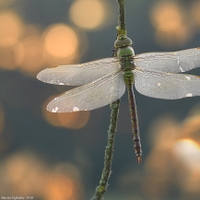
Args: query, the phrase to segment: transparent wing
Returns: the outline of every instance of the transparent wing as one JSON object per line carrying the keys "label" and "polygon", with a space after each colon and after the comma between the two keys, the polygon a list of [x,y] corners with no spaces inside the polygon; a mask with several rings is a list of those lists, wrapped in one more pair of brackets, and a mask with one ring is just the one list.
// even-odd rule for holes
{"label": "transparent wing", "polygon": [[200,96],[200,77],[186,74],[179,74],[165,73],[157,71],[149,71],[135,68],[137,69],[134,70],[135,86],[136,90],[140,93],[147,96],[155,98],[164,99],[178,99],[195,96]]}
{"label": "transparent wing", "polygon": [[175,52],[171,52],[151,53],[145,53],[137,55],[134,58],[134,62],[135,66],[140,67],[138,68],[149,70],[153,69],[154,70],[173,73],[174,72],[183,72],[188,71],[192,69],[200,67],[200,48],[192,48],[194,49],[189,49]]}
{"label": "transparent wing", "polygon": [[106,59],[102,59],[86,63],[73,65],[61,65],[57,67],[49,68],[42,70],[37,76],[37,78],[41,81],[52,84],[63,85],[69,85],[73,86],[82,85],[89,83],[97,79],[106,75],[107,74],[112,73],[118,71],[121,67],[121,66],[117,58],[104,58]]}
{"label": "transparent wing", "polygon": [[125,85],[122,72],[121,73],[121,70],[116,73],[112,73],[96,80],[90,83],[73,89],[66,92],[60,96],[52,100],[47,106],[47,110],[51,112],[72,112],[81,111],[92,110],[106,105],[120,98],[124,94],[125,90]]}

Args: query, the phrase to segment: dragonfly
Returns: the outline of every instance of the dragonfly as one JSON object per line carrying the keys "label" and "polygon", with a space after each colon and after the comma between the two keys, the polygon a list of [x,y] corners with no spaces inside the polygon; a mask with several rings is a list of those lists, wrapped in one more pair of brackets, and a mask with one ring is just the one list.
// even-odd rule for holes
{"label": "dragonfly", "polygon": [[198,76],[187,74],[181,74],[181,73],[200,67],[200,48],[195,48],[173,52],[156,52],[144,53],[136,55],[132,47],[132,40],[125,35],[119,35],[115,41],[114,46],[117,51],[117,56],[105,58],[81,64],[63,65],[45,69],[38,73],[37,78],[41,81],[51,84],[62,85],[78,86],[53,99],[47,106],[47,110],[54,113],[88,111],[96,109],[107,105],[121,98],[127,89],[132,127],[134,147],[137,163],[142,163],[142,151],[139,130],[137,109],[133,87],[140,93],[153,98],[164,99],[170,99],[170,100],[196,96],[200,96],[200,77]]}

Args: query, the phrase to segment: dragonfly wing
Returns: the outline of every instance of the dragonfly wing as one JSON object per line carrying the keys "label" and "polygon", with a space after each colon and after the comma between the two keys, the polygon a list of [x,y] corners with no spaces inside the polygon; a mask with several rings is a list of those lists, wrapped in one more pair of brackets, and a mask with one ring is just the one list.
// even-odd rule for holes
{"label": "dragonfly wing", "polygon": [[178,99],[195,96],[200,96],[200,77],[186,74],[181,74],[165,73],[157,71],[150,71],[136,68],[134,71],[135,85],[136,90],[140,93],[147,96],[155,98],[164,99]]}
{"label": "dragonfly wing", "polygon": [[112,73],[103,77],[100,78],[95,81],[73,89],[66,92],[60,96],[52,100],[47,106],[47,110],[51,112],[69,112],[84,111],[91,110],[102,107],[120,98],[124,94],[125,90],[125,85],[122,72],[121,73],[121,70],[116,73]]}
{"label": "dragonfly wing", "polygon": [[183,72],[188,71],[192,69],[200,67],[200,48],[192,48],[194,49],[190,49],[179,51],[173,52],[145,53],[137,55],[134,58],[134,62],[135,66],[145,70],[154,70],[173,73],[176,72]]}
{"label": "dragonfly wing", "polygon": [[81,64],[71,65],[62,65],[55,67],[45,69],[40,72],[37,76],[37,78],[41,81],[52,84],[63,85],[69,85],[73,86],[82,85],[89,83],[107,74],[112,73],[118,71],[121,67],[120,63],[117,58],[104,58],[106,59],[102,59],[94,61]]}

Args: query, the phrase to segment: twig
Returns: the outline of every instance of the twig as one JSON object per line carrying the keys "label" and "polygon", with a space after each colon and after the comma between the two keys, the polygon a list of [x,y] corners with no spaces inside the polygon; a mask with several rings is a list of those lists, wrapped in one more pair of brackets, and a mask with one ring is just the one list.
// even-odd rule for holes
{"label": "twig", "polygon": [[111,170],[113,157],[114,151],[114,142],[115,134],[117,126],[118,113],[119,111],[120,100],[117,100],[110,105],[111,109],[110,122],[110,124],[108,132],[108,141],[105,152],[104,163],[104,168],[102,172],[101,179],[99,183],[99,186],[97,186],[96,191],[94,195],[91,200],[101,200],[103,196],[107,189],[108,185],[108,181],[111,174]]}
{"label": "twig", "polygon": [[118,35],[125,34],[126,36],[126,29],[125,18],[125,14],[124,1],[126,0],[117,0],[119,8],[119,12],[118,23],[119,24],[117,28],[118,32]]}
{"label": "twig", "polygon": [[[91,200],[102,200],[102,198],[105,192],[107,191],[108,183],[112,170],[112,163],[114,151],[114,143],[115,135],[117,128],[118,115],[119,111],[120,100],[117,100],[110,105],[111,111],[110,120],[110,124],[108,132],[108,140],[105,152],[104,161],[104,166],[99,184],[96,188],[95,193]],[[125,17],[124,0],[117,0],[119,7],[119,18],[118,22],[119,24],[117,28],[117,35],[126,34],[125,23]],[[114,51],[114,55],[112,56],[116,56],[116,51]]]}

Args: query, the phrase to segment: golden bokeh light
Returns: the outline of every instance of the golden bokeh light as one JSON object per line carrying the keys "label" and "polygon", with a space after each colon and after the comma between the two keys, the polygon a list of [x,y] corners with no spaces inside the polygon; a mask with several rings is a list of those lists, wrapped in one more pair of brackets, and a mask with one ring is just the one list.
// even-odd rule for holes
{"label": "golden bokeh light", "polygon": [[182,14],[178,4],[175,2],[171,2],[162,2],[157,4],[153,9],[151,15],[151,19],[154,26],[158,29],[164,31],[172,31],[175,29],[179,28],[179,27],[182,22]]}
{"label": "golden bokeh light", "polygon": [[47,61],[49,66],[65,65],[68,64],[75,63],[79,63],[80,61],[81,56],[83,56],[86,52],[88,48],[89,44],[88,45],[88,40],[87,35],[79,30],[79,32],[76,32],[77,36],[79,40],[78,46],[74,54],[69,57],[57,57],[50,55],[52,54],[46,53],[45,52],[46,61]]}
{"label": "golden bokeh light", "polygon": [[47,53],[54,57],[61,58],[69,58],[74,56],[74,54],[76,54],[79,44],[78,37],[75,31],[70,27],[65,24],[56,24],[47,28],[47,29],[44,34],[44,41],[45,49]]}
{"label": "golden bokeh light", "polygon": [[199,141],[200,137],[200,117],[199,113],[194,115],[189,116],[185,120],[181,121],[168,117],[159,118],[159,119],[154,125],[151,131],[153,135],[150,137],[155,137],[152,141],[155,143],[149,155],[145,162],[145,174],[144,181],[142,185],[143,192],[151,199],[164,199],[171,189],[175,187],[184,195],[191,194],[199,196],[200,194],[199,188],[200,180],[200,145]]}
{"label": "golden bokeh light", "polygon": [[[148,135],[150,136],[149,140],[152,144],[152,146],[156,146],[157,148],[164,149],[171,148],[172,143],[177,139],[177,133],[179,130],[179,129],[176,125],[176,119],[175,119],[171,116],[166,116],[159,119],[157,120],[153,126],[152,124],[152,135]],[[166,128],[163,128],[164,127]]]}
{"label": "golden bokeh light", "polygon": [[[48,173],[43,163],[35,156],[32,153],[28,152],[18,152],[8,157],[4,164],[5,166],[4,173],[4,178],[3,176],[4,184],[6,184],[10,189],[10,194],[15,193],[15,195],[25,196],[26,195],[34,194],[35,196],[39,196],[42,194]],[[0,190],[0,191],[2,195],[2,191]]]}
{"label": "golden bokeh light", "polygon": [[[13,12],[9,11],[5,11],[0,13],[0,24],[4,24],[0,26],[0,67],[7,70],[13,70],[18,69],[23,73],[27,75],[35,76],[37,72],[46,67],[56,65],[73,63],[74,61],[78,62],[80,56],[84,54],[88,47],[88,41],[86,35],[80,32],[79,33],[70,27],[65,24],[55,24],[49,27],[42,33],[38,26],[30,25],[23,24],[18,16]],[[81,53],[79,53],[79,48],[81,48]]]}
{"label": "golden bokeh light", "polygon": [[192,3],[190,10],[190,16],[192,17],[192,21],[194,24],[195,25],[198,27],[200,27],[200,1],[196,1]]}
{"label": "golden bokeh light", "polygon": [[90,116],[90,112],[83,112],[65,113],[51,113],[46,110],[46,105],[54,98],[50,97],[45,103],[43,107],[43,115],[47,122],[55,126],[64,127],[72,129],[79,129],[85,126],[89,120]]}
{"label": "golden bokeh light", "polygon": [[184,44],[186,42],[187,42],[190,37],[190,31],[188,22],[186,19],[186,14],[185,12],[180,6],[177,2],[169,1],[162,1],[156,4],[155,4],[151,11],[150,15],[151,21],[156,30],[155,38],[158,43],[161,44],[168,46],[172,46]]}
{"label": "golden bokeh light", "polygon": [[21,43],[17,42],[16,44],[11,46],[11,47],[0,48],[0,67],[7,70],[13,70],[17,68],[18,68],[21,63],[24,56],[24,54],[23,49]]}
{"label": "golden bokeh light", "polygon": [[17,42],[18,42],[20,36],[23,30],[23,25],[20,18],[13,12],[11,11],[5,11],[0,13],[0,25],[1,23],[0,30],[0,47],[8,47],[15,44]]}
{"label": "golden bokeh light", "polygon": [[81,196],[83,194],[83,190],[81,186],[80,181],[81,178],[80,173],[77,168],[73,165],[69,163],[60,163],[53,169],[48,179],[44,192],[44,200],[78,200]]}
{"label": "golden bokeh light", "polygon": [[[60,114],[59,113],[58,118],[63,127],[74,129],[79,129],[85,126],[89,120],[90,116],[90,112],[76,112],[76,113]],[[65,119],[69,119],[69,121],[67,120]]]}
{"label": "golden bokeh light", "polygon": [[191,169],[194,170],[194,167],[200,168],[200,148],[198,144],[194,141],[186,138],[187,139],[181,139],[179,140],[175,143],[173,148],[174,152],[181,161]]}
{"label": "golden bokeh light", "polygon": [[72,20],[78,27],[89,30],[99,28],[104,23],[105,23],[106,16],[106,12],[107,6],[104,1],[100,0],[76,0],[72,5],[70,9],[70,17]]}
{"label": "golden bokeh light", "polygon": [[1,161],[0,169],[1,173],[0,186],[0,194],[4,194],[6,196],[28,196],[32,196],[37,199],[52,200],[75,200],[80,198],[83,193],[83,187],[81,183],[81,175],[78,169],[73,165],[69,163],[56,164],[53,168],[40,159],[38,156],[31,152],[24,150],[10,155],[5,159]]}
{"label": "golden bokeh light", "polygon": [[37,72],[45,66],[46,62],[44,54],[43,41],[41,36],[36,34],[37,35],[30,35],[22,39],[21,43],[22,49],[22,54],[24,55],[20,66],[20,69],[27,72]]}
{"label": "golden bokeh light", "polygon": [[53,174],[50,178],[47,185],[46,186],[46,191],[45,200],[75,200],[77,195],[76,186],[72,180],[67,176],[65,176],[62,174]]}

